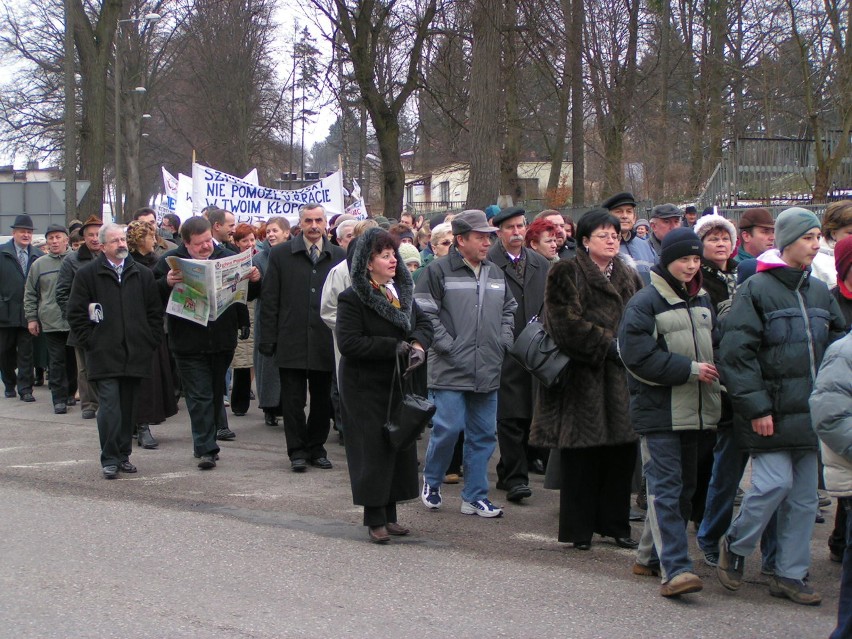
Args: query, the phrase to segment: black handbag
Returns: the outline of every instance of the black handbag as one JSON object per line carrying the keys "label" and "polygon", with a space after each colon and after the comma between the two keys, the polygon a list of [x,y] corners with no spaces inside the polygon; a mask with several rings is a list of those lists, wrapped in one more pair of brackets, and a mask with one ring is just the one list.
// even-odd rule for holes
{"label": "black handbag", "polygon": [[570,358],[560,350],[537,317],[534,316],[520,334],[509,351],[510,355],[545,387],[550,388],[560,383],[570,362]]}
{"label": "black handbag", "polygon": [[[436,411],[435,405],[427,399],[412,392],[405,392],[403,385],[403,379],[400,373],[399,357],[395,357],[396,365],[394,376],[391,385],[391,390],[388,402],[387,419],[383,427],[384,434],[389,445],[395,450],[402,450],[412,445],[423,431]],[[398,381],[401,399],[393,409],[393,388],[394,380]]]}

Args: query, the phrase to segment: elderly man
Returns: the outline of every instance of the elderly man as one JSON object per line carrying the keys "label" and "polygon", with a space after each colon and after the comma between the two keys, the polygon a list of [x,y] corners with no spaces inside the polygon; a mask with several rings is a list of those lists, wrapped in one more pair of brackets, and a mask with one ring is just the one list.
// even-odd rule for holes
{"label": "elderly man", "polygon": [[70,329],[56,301],[55,289],[62,261],[69,255],[67,228],[53,224],[47,228],[46,237],[48,252],[34,262],[27,277],[24,299],[24,308],[29,332],[35,337],[44,333],[47,345],[49,365],[49,383],[55,414],[66,414],[68,405],[76,403],[73,398],[77,388],[76,373],[73,351],[67,344]]}
{"label": "elderly man", "polygon": [[[206,326],[171,314],[166,315],[170,347],[180,376],[190,418],[195,459],[200,470],[214,469],[220,451],[216,439],[227,440],[236,437],[229,428],[224,404],[225,388],[225,373],[233,358],[238,336],[244,340],[249,338],[250,324],[247,306],[241,303],[234,303],[222,312],[216,320],[208,322]],[[168,262],[169,257],[199,260],[218,259],[235,254],[220,245],[214,245],[209,221],[202,217],[191,217],[181,225],[182,246],[162,256],[155,269],[163,302],[167,300],[173,287],[183,280],[181,271],[172,269]],[[253,265],[249,278],[249,299],[255,298],[259,287],[260,273]]]}
{"label": "elderly man", "polygon": [[0,247],[0,297],[4,300],[0,306],[0,370],[5,387],[5,398],[14,398],[17,390],[21,400],[27,402],[35,401],[32,393],[33,381],[33,339],[28,330],[24,310],[24,294],[26,278],[32,264],[42,253],[32,247],[33,223],[29,215],[18,215],[12,225],[12,239]]}
{"label": "elderly man", "polygon": [[492,236],[498,230],[490,225],[483,210],[467,210],[455,217],[452,222],[454,245],[446,257],[432,261],[416,284],[415,298],[420,308],[432,321],[435,337],[429,356],[428,375],[429,393],[437,408],[424,464],[421,500],[428,509],[439,509],[442,504],[440,487],[448,468],[460,433],[465,434],[464,451],[465,484],[462,493],[461,513],[489,518],[502,516],[503,510],[488,499],[488,463],[496,444],[497,394],[505,351],[513,344],[516,302],[506,282],[503,271],[487,258]]}
{"label": "elderly man", "polygon": [[648,238],[648,241],[658,257],[662,251],[662,242],[666,235],[676,228],[680,227],[683,214],[681,210],[677,206],[667,203],[653,207],[650,222],[652,232]]}
{"label": "elderly man", "polygon": [[124,228],[114,224],[105,224],[99,230],[99,240],[103,250],[98,257],[80,268],[75,278],[67,308],[67,318],[86,357],[89,378],[98,384],[99,400],[97,423],[101,449],[100,458],[104,479],[116,479],[118,472],[135,473],[138,469],[128,460],[132,450],[132,435],[136,429],[135,410],[135,394],[142,378],[150,376],[152,352],[163,338],[163,308],[152,272],[147,268],[137,265],[129,255]]}
{"label": "elderly man", "polygon": [[774,246],[775,238],[775,221],[769,210],[764,208],[753,208],[745,212],[738,223],[739,233],[739,246],[733,259],[739,264],[743,261],[756,258]]}
{"label": "elderly man", "polygon": [[[56,284],[56,300],[63,317],[67,317],[67,304],[75,275],[81,267],[97,258],[102,249],[99,239],[99,232],[103,222],[95,216],[90,216],[84,223],[80,229],[84,242],[77,251],[73,251],[62,262]],[[75,348],[75,354],[78,374],[77,378],[83,419],[94,419],[98,408],[97,388],[94,383],[90,384],[88,380],[85,355],[79,344],[72,326],[69,336],[68,344]]]}
{"label": "elderly man", "polygon": [[649,242],[638,235],[636,229],[636,203],[633,195],[627,191],[613,195],[602,203],[602,207],[607,209],[620,221],[620,238],[619,253],[635,266],[645,285],[650,284],[650,270],[657,261],[657,255]]}
{"label": "elderly man", "polygon": [[[301,234],[288,242],[271,247],[262,286],[261,332],[263,341],[257,348],[266,356],[275,355],[279,367],[287,449],[293,472],[304,472],[309,464],[320,469],[332,469],[324,444],[329,434],[331,414],[330,398],[334,357],[331,331],[321,318],[320,309],[323,286],[332,268],[345,259],[345,251],[326,238],[327,220],[324,208],[315,202],[302,206],[299,215]],[[310,394],[310,416],[306,419],[305,410],[308,390]]]}
{"label": "elderly man", "polygon": [[[536,455],[539,449],[529,450],[528,443],[534,401],[532,376],[510,356],[503,360],[497,409],[497,437],[500,450],[500,460],[497,466],[497,489],[507,490],[507,500],[517,502],[532,495],[529,480],[528,460]],[[517,303],[517,308],[514,314],[513,337],[517,337],[533,317],[541,313],[544,302],[544,293],[550,264],[546,258],[524,246],[526,227],[525,210],[517,207],[502,210],[490,220],[497,229],[498,240],[488,252],[488,258],[503,271],[504,278]]]}

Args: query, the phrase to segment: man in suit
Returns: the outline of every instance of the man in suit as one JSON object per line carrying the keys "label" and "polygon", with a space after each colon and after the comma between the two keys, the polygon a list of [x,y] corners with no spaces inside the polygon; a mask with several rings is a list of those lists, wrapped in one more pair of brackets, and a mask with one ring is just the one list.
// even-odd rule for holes
{"label": "man in suit", "polygon": [[29,215],[18,215],[12,225],[12,239],[0,247],[0,298],[4,300],[0,306],[0,370],[5,388],[5,398],[14,398],[17,392],[23,402],[35,402],[32,392],[33,382],[33,339],[27,328],[23,302],[26,279],[30,266],[42,253],[32,247],[33,221]]}
{"label": "man in suit", "polygon": [[[332,469],[324,445],[330,430],[331,409],[330,394],[334,361],[332,333],[320,317],[320,305],[323,286],[331,269],[346,258],[345,252],[326,237],[327,221],[324,208],[315,202],[302,206],[299,215],[301,234],[286,243],[272,246],[262,284],[261,334],[263,338],[257,349],[264,355],[275,356],[280,373],[284,423],[288,454],[293,472],[304,472],[309,464],[320,469]],[[305,410],[308,388],[310,392],[310,416],[306,419]]]}
{"label": "man in suit", "polygon": [[[500,450],[500,460],[497,466],[497,489],[507,490],[507,499],[513,503],[533,495],[529,485],[528,459],[538,451],[529,451],[528,441],[534,403],[532,376],[510,356],[503,359],[497,410],[497,437]],[[498,241],[489,249],[488,258],[501,269],[517,304],[514,316],[514,338],[518,336],[533,316],[540,314],[543,305],[549,262],[542,256],[524,246],[526,227],[525,209],[514,207],[505,209],[492,218],[492,223],[497,229]]]}

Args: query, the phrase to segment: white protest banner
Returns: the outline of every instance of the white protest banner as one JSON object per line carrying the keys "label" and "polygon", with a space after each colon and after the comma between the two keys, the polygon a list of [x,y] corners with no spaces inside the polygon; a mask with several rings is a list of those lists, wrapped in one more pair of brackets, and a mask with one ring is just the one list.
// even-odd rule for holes
{"label": "white protest banner", "polygon": [[166,258],[171,268],[182,272],[183,280],[174,286],[171,292],[166,309],[167,313],[207,326],[208,321],[214,321],[233,303],[246,303],[248,294],[248,279],[252,266],[252,256],[249,250],[242,253],[214,260],[194,260],[171,256]]}
{"label": "white protest banner", "polygon": [[314,202],[322,205],[330,216],[344,211],[343,197],[342,172],[338,171],[310,186],[294,191],[279,190],[258,186],[217,170],[193,163],[193,210],[197,215],[205,206],[214,206],[226,209],[235,214],[238,223],[252,224],[264,221],[271,216],[285,216],[292,225],[298,223],[298,211],[303,204]]}
{"label": "white protest banner", "polygon": [[352,196],[356,200],[346,208],[345,213],[354,216],[359,220],[366,220],[369,216],[363,199],[361,196],[361,190],[357,180],[353,180]]}
{"label": "white protest banner", "polygon": [[[163,211],[176,214],[183,221],[193,215],[192,202],[192,178],[182,173],[178,174],[177,180],[164,168],[162,168],[164,182],[166,201],[168,205],[168,211]],[[258,183],[258,175],[256,167],[244,177],[242,181],[257,185]]]}

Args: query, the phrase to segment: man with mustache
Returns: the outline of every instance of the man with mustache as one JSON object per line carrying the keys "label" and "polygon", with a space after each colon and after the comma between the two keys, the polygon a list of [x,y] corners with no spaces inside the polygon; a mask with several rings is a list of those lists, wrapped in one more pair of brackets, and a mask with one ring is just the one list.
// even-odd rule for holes
{"label": "man with mustache", "polygon": [[129,255],[124,227],[109,223],[101,226],[98,239],[102,249],[98,256],[79,269],[73,283],[67,309],[68,322],[85,354],[89,380],[97,382],[99,403],[97,422],[101,448],[102,473],[105,479],[116,479],[118,472],[134,473],[138,470],[129,460],[135,428],[135,395],[140,379],[150,375],[152,353],[163,337],[163,306],[151,270],[137,265]]}

